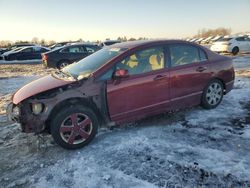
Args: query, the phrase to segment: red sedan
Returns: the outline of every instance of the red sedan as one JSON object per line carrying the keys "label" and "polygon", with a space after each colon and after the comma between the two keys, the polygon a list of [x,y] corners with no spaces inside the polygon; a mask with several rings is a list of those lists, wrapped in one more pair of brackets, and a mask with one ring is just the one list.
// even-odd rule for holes
{"label": "red sedan", "polygon": [[74,149],[82,147],[89,143],[95,136],[99,127],[105,125],[111,125],[134,121],[139,119],[168,111],[199,105],[207,109],[212,109],[219,105],[224,95],[232,90],[234,82],[234,70],[231,59],[227,57],[219,55],[201,46],[196,44],[178,40],[151,40],[147,41],[139,41],[120,43],[107,47],[83,59],[76,63],[70,65],[61,70],[32,82],[18,90],[13,96],[12,102],[8,107],[9,118],[21,123],[22,131],[40,133],[46,131],[51,134],[56,142],[63,147],[69,149]]}

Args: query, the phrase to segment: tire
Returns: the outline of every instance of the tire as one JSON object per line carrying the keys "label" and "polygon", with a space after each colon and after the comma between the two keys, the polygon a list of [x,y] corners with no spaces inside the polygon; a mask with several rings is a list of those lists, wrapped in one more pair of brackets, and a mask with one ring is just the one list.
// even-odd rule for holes
{"label": "tire", "polygon": [[201,106],[206,109],[211,109],[215,108],[219,105],[223,98],[224,90],[223,92],[224,88],[222,82],[216,79],[214,80],[212,80],[206,87],[203,92],[201,102]]}
{"label": "tire", "polygon": [[60,61],[57,65],[57,68],[60,69],[61,69],[70,64],[70,62],[66,60],[64,60]]}
{"label": "tire", "polygon": [[99,123],[97,118],[94,112],[89,108],[78,105],[74,105],[76,106],[72,106],[64,108],[56,114],[54,119],[52,120],[50,130],[51,128],[51,133],[54,140],[57,144],[66,149],[78,149],[83,147],[92,141],[96,134],[98,129]]}
{"label": "tire", "polygon": [[237,46],[232,49],[232,53],[233,55],[237,55],[239,51],[239,48]]}

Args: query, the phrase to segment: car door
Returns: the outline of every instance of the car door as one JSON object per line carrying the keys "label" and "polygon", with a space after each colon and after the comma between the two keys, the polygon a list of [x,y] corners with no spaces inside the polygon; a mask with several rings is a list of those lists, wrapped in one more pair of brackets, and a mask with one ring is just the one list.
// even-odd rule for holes
{"label": "car door", "polygon": [[246,52],[248,48],[248,43],[246,39],[244,38],[246,37],[238,37],[237,39],[236,37],[237,44],[238,42],[239,51],[242,52]]}
{"label": "car door", "polygon": [[76,45],[68,47],[68,49],[67,58],[72,61],[77,61],[81,59],[82,59],[88,55],[86,50],[84,46],[85,45]]}
{"label": "car door", "polygon": [[42,58],[41,53],[44,52],[44,48],[38,47],[40,46],[35,46],[34,49],[32,56],[32,59],[41,59]]}
{"label": "car door", "polygon": [[34,51],[33,47],[29,47],[25,48],[17,53],[17,59],[20,60],[29,60],[33,58],[33,49]]}
{"label": "car door", "polygon": [[170,92],[171,104],[174,109],[178,109],[182,108],[196,105],[200,104],[202,92],[210,80],[212,76],[210,72],[210,64],[207,58],[205,51],[196,46],[191,45],[187,44],[183,44],[172,44],[168,46],[171,65],[170,72],[170,88],[171,88]]}
{"label": "car door", "polygon": [[131,121],[132,120],[141,118],[151,114],[157,113],[168,107],[169,100],[169,73],[165,65],[165,61],[164,48],[160,47],[155,47],[142,50],[140,50],[117,63],[115,68],[116,70],[123,69],[129,70],[128,71],[129,76],[127,78],[123,78],[119,80],[109,80],[107,83],[107,100],[109,112],[112,121],[121,122]]}

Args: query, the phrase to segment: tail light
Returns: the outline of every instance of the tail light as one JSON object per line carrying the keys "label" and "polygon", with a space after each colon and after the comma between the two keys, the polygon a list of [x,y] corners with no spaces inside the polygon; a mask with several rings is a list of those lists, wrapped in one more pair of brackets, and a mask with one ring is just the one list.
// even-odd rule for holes
{"label": "tail light", "polygon": [[42,54],[42,60],[47,61],[48,59],[48,55],[46,54]]}

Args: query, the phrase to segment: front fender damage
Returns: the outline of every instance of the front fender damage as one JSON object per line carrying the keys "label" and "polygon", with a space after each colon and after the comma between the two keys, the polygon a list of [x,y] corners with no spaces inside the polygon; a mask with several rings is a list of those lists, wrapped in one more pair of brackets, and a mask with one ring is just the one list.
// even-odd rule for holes
{"label": "front fender damage", "polygon": [[[55,108],[66,102],[73,101],[89,101],[89,104],[94,104],[93,108],[99,111],[99,113],[104,115],[105,122],[109,120],[107,116],[107,109],[103,109],[103,105],[105,98],[105,83],[94,83],[93,79],[89,79],[82,82],[72,83],[65,87],[58,88],[41,93],[37,95],[31,97],[23,101],[23,102],[17,105],[20,107],[20,116],[19,121],[21,124],[22,131],[28,133],[34,132],[35,133],[40,133],[47,129],[46,128],[50,126],[49,124],[51,119],[60,111],[60,108]],[[43,110],[41,114],[35,115],[32,111],[31,105],[35,103],[43,103]]]}

